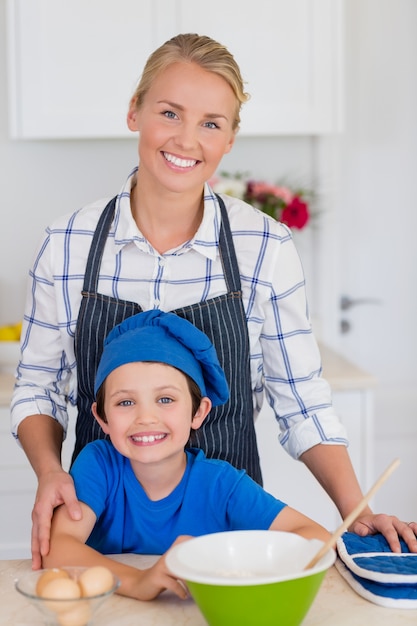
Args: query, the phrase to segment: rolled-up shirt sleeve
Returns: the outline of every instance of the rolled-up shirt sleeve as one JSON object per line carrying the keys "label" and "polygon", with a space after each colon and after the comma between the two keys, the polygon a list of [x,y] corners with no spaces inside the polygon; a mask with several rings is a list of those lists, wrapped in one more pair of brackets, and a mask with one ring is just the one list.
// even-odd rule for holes
{"label": "rolled-up shirt sleeve", "polygon": [[[73,402],[71,388],[72,380],[75,375],[75,358],[68,360],[69,355],[73,354],[73,328],[70,311],[67,324],[58,323],[56,282],[52,269],[51,241],[48,231],[37,252],[29,277],[21,342],[21,358],[17,368],[16,380],[11,405],[11,428],[13,436],[18,440],[18,426],[28,415],[43,414],[48,415],[59,422],[66,433],[68,424],[67,401]],[[65,281],[59,280],[61,290]]]}

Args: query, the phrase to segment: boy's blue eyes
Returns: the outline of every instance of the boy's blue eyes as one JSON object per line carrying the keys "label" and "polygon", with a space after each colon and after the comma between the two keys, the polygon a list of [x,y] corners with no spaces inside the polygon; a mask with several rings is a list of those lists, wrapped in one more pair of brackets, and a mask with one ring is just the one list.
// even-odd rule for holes
{"label": "boy's blue eyes", "polygon": [[124,400],[119,403],[121,407],[122,406],[130,406],[134,403],[132,401],[128,400]]}
{"label": "boy's blue eyes", "polygon": [[[174,401],[173,400],[173,399],[169,397],[163,397],[158,399],[158,402],[162,404],[168,404]],[[124,400],[120,402],[119,401],[119,406],[132,406],[134,403],[134,401],[130,400]]]}

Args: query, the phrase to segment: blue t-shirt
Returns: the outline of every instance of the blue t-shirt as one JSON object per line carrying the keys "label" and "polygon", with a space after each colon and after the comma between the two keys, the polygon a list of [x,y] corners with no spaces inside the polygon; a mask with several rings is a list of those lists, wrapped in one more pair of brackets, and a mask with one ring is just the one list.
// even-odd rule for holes
{"label": "blue t-shirt", "polygon": [[157,501],[150,500],[133,472],[129,459],[123,456],[107,440],[97,440],[87,445],[78,456],[71,470],[78,498],[92,509],[98,518],[87,544],[104,554],[132,553],[145,554],[163,554],[181,534],[196,536],[228,530],[266,530],[285,505],[265,491],[242,470],[238,470],[225,461],[207,459],[202,451],[197,449],[186,449],[187,465],[183,478],[174,490],[166,497]]}

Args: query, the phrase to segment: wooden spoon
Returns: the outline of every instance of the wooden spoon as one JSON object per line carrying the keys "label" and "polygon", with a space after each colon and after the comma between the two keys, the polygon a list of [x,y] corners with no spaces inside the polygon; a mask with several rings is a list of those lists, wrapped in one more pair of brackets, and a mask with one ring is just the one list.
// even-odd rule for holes
{"label": "wooden spoon", "polygon": [[395,459],[386,469],[374,484],[363,498],[331,536],[323,545],[313,558],[308,563],[304,568],[306,570],[314,567],[329,549],[335,547],[337,539],[342,535],[355,520],[363,510],[371,499],[400,463],[400,459]]}

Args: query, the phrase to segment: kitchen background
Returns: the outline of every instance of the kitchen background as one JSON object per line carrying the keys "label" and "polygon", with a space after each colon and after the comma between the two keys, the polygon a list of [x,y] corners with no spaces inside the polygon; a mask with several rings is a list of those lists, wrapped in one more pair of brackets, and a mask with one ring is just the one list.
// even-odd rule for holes
{"label": "kitchen background", "polygon": [[[257,120],[249,111],[259,111],[259,101],[248,83],[252,98],[246,106],[249,115],[231,154],[223,160],[223,170],[248,172],[255,178],[274,182],[283,178],[316,189],[319,213],[309,228],[295,234],[305,268],[314,326],[320,340],[376,377],[377,385],[373,391],[373,463],[375,477],[397,455],[403,461],[396,474],[376,498],[375,508],[397,514],[407,520],[417,518],[417,418],[417,335],[415,320],[417,309],[417,206],[415,181],[417,169],[417,7],[415,0],[263,0],[264,10],[250,0],[212,4],[208,15],[203,11],[205,33],[219,38],[234,52],[237,33],[246,37],[251,66],[258,66],[270,107]],[[0,184],[2,208],[0,235],[0,325],[19,320],[22,316],[27,272],[43,229],[55,216],[74,210],[97,198],[116,194],[137,158],[137,137],[117,136],[62,138],[70,133],[64,107],[51,137],[28,138],[19,116],[23,109],[34,129],[44,123],[38,116],[41,85],[35,74],[25,77],[32,90],[18,92],[21,100],[14,104],[7,75],[12,61],[7,51],[7,31],[6,0],[0,0]],[[294,94],[322,96],[331,107],[321,115],[302,123],[289,117],[287,127],[279,125],[285,114],[273,112],[286,97],[286,85],[273,83],[270,58],[263,47],[270,51],[276,49]],[[153,33],[145,21],[159,19],[158,10],[199,12],[202,2],[131,2],[141,6],[140,27]],[[315,73],[315,93],[309,76],[296,73],[308,45],[323,58],[325,85]],[[116,50],[130,43],[125,31],[135,30],[131,15],[118,9],[116,21],[112,26]],[[282,10],[304,14],[298,33],[286,33],[273,18]],[[303,25],[315,34],[325,32],[332,54],[320,49],[321,39],[305,41]],[[76,3],[55,0],[55,11],[64,5],[103,8],[108,2],[92,0]],[[340,301],[344,294],[354,301],[353,306],[341,312]],[[94,49],[94,26],[87,22],[89,45]],[[143,64],[129,59],[136,80]],[[79,42],[74,39],[74,58],[80,58]],[[110,83],[106,85],[110,101],[115,87]],[[350,332],[341,333],[341,321],[350,326]],[[126,108],[134,83],[124,95]],[[29,28],[36,36],[38,24],[28,23]],[[46,91],[53,101],[54,82]],[[235,52],[244,74],[246,65]],[[12,125],[20,138],[11,138]],[[36,63],[38,51],[34,49],[32,63]],[[83,104],[83,92],[75,96]],[[150,41],[148,53],[156,46]]]}

